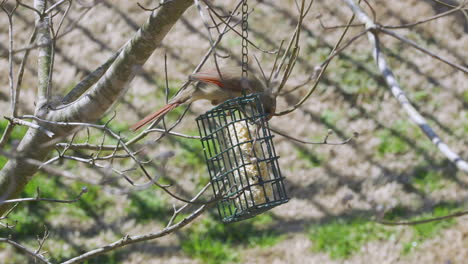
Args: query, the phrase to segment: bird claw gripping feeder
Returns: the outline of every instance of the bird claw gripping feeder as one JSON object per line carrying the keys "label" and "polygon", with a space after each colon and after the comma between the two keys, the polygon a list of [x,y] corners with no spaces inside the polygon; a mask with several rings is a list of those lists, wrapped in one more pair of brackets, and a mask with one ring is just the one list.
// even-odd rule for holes
{"label": "bird claw gripping feeder", "polygon": [[288,201],[282,177],[278,164],[278,157],[275,152],[271,133],[268,126],[267,117],[263,109],[259,94],[250,94],[229,100],[216,107],[197,118],[197,123],[214,193],[221,196],[217,206],[222,221],[226,223],[247,219]]}

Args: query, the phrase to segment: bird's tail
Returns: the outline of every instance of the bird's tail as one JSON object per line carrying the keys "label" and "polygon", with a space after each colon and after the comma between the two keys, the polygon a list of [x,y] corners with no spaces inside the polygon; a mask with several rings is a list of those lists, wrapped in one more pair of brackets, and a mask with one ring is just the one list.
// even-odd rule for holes
{"label": "bird's tail", "polygon": [[138,122],[131,126],[131,130],[134,131],[138,130],[147,124],[162,117],[169,112],[180,105],[180,104],[181,103],[177,102],[175,103],[171,103],[167,104],[163,107],[155,112],[148,115],[144,118]]}

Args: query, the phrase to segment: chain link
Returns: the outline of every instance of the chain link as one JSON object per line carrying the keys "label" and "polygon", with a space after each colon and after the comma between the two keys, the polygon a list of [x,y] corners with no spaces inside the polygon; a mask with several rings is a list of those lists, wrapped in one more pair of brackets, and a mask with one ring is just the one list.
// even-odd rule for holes
{"label": "chain link", "polygon": [[242,7],[242,25],[241,23],[242,31],[242,78],[247,79],[248,73],[248,64],[249,60],[248,55],[248,7],[247,0],[243,0]]}

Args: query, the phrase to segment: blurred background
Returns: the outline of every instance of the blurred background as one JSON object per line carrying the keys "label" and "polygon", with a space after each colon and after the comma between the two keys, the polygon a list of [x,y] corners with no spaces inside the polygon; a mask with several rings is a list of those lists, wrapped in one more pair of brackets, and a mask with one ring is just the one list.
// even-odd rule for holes
{"label": "blurred background", "polygon": [[[412,226],[385,226],[374,222],[375,217],[384,214],[387,220],[415,220],[444,215],[466,209],[468,196],[468,175],[456,169],[409,119],[390,92],[376,68],[366,37],[358,40],[332,61],[317,89],[306,103],[290,114],[272,118],[270,126],[301,140],[320,141],[332,130],[328,142],[342,142],[358,132],[360,136],[343,145],[305,145],[276,134],[274,139],[290,202],[249,220],[227,225],[220,222],[213,208],[188,226],[168,236],[118,249],[86,263],[447,263],[464,263],[468,257],[468,217]],[[39,172],[29,184],[21,197],[34,197],[39,186],[42,197],[71,199],[85,186],[90,190],[76,204],[22,203],[8,217],[18,225],[12,230],[0,229],[0,237],[10,236],[32,248],[37,246],[36,236],[43,234],[46,225],[51,234],[43,248],[52,261],[60,261],[114,241],[128,234],[141,234],[162,229],[172,215],[172,204],[181,204],[156,187],[135,189],[119,176],[71,160],[53,164],[78,176],[66,178]],[[388,36],[381,36],[384,52],[404,91],[438,134],[464,159],[468,159],[468,76]],[[134,2],[102,0],[89,10],[85,7],[92,1],[80,1],[73,5],[64,26],[82,17],[73,29],[57,41],[53,93],[59,98],[124,45],[149,15]],[[165,103],[165,78],[164,55],[167,54],[167,71],[170,94],[174,94],[200,61],[209,46],[208,36],[196,8],[191,6],[128,87],[128,91],[114,107],[116,115],[110,126],[128,139],[132,136],[129,126]],[[173,184],[175,191],[185,197],[192,197],[209,180],[200,141],[167,135],[157,143],[150,143],[160,135],[154,134],[146,138],[144,155],[151,159],[150,167],[163,183]],[[283,91],[289,91],[306,80],[327,57],[344,29],[324,29],[318,18],[327,26],[345,25],[351,16],[350,10],[340,1],[316,1],[304,22],[300,42],[301,49],[296,67]],[[466,66],[468,45],[468,23],[460,12],[398,32],[443,57]],[[249,17],[250,40],[265,50],[277,50],[281,41],[289,39],[297,22],[297,11],[294,1],[272,0],[252,1],[248,3],[254,10]],[[413,22],[447,11],[448,7],[431,0],[370,1],[380,25],[398,25]],[[8,24],[6,15],[1,13],[0,21],[0,113],[9,113],[8,73]],[[34,107],[37,51],[33,50],[27,63],[20,105],[20,114],[32,114]],[[16,49],[26,46],[34,21],[33,12],[20,7],[14,19]],[[240,65],[241,38],[230,31],[218,47],[219,53],[231,56],[221,62],[227,65]],[[197,136],[195,117],[211,108],[206,101],[195,102],[175,131]],[[0,263],[32,263],[31,259],[6,244],[0,244]],[[298,102],[312,86],[305,86],[278,98],[278,112]],[[267,72],[273,67],[274,55],[263,53],[251,47],[249,52],[257,56]],[[26,131],[25,127],[16,127],[8,147],[13,150]],[[221,13],[231,10],[237,1],[211,1]],[[184,109],[169,114],[167,121],[174,122]],[[90,141],[100,144],[103,135],[91,134]],[[348,39],[363,30],[358,27],[349,29]],[[153,7],[158,1],[139,1],[143,6]],[[7,120],[1,119],[0,130],[5,130]],[[14,57],[17,70],[21,53]],[[85,141],[85,130],[76,140]],[[0,169],[7,159],[0,155]],[[135,172],[134,181],[145,180]],[[129,167],[125,160],[115,166]],[[74,155],[87,155],[75,150]],[[111,113],[100,122],[110,119]],[[214,66],[211,60],[206,67]]]}

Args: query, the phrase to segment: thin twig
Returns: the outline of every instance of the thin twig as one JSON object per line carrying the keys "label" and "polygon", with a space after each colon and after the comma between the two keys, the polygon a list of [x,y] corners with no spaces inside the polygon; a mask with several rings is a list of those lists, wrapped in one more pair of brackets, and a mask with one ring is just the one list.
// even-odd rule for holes
{"label": "thin twig", "polygon": [[[18,109],[17,105],[19,101],[22,86],[24,71],[30,52],[30,50],[25,50],[25,52],[22,58],[20,66],[18,72],[16,85],[16,89],[14,101],[15,106],[14,111],[12,117],[16,117]],[[36,36],[37,31],[37,27],[34,27],[33,31],[31,34],[28,44],[30,44],[34,43]]]}
{"label": "thin twig", "polygon": [[18,2],[10,11],[6,9],[6,8],[3,2],[0,6],[7,16],[8,20],[8,34],[9,42],[8,40],[9,45],[8,50],[8,76],[10,92],[10,104],[11,114],[13,115],[15,111],[15,98],[16,98],[14,86],[13,71],[13,48],[14,44],[13,33],[13,16],[18,6]]}
{"label": "thin twig", "polygon": [[44,230],[45,228],[42,238],[40,238],[38,234],[37,238],[38,244],[39,244],[38,249],[36,249],[34,253],[37,254],[39,254],[45,242],[49,237],[50,233],[47,228],[48,227],[44,225]]}
{"label": "thin twig", "polygon": [[460,211],[462,212],[458,212],[448,215],[426,219],[411,221],[402,221],[396,222],[392,221],[388,221],[380,219],[379,219],[374,220],[378,223],[385,225],[393,226],[404,225],[415,225],[428,223],[437,221],[446,220],[459,217],[461,216],[468,215],[468,211]]}
{"label": "thin twig", "polygon": [[394,32],[387,29],[383,28],[380,27],[378,30],[397,39],[430,56],[436,59],[457,69],[465,73],[465,74],[468,73],[468,68],[450,61],[425,48],[419,45],[413,41],[406,38]]}
{"label": "thin twig", "polygon": [[30,122],[17,118],[3,117],[6,119],[11,123],[17,125],[22,125],[27,126],[31,128],[36,129],[47,135],[50,139],[51,138],[56,134],[51,131],[37,124]]}
{"label": "thin twig", "polygon": [[465,4],[464,4],[452,9],[447,11],[428,18],[412,23],[402,24],[404,25],[399,25],[395,26],[389,25],[382,26],[383,28],[390,29],[400,29],[412,27],[432,21],[445,16],[451,15],[451,14],[456,12],[462,10]]}
{"label": "thin twig", "polygon": [[32,257],[36,260],[39,260],[43,262],[43,263],[52,264],[52,263],[47,260],[44,256],[29,249],[19,243],[14,241],[9,238],[0,238],[0,242],[8,243],[9,244],[22,251],[26,253]]}
{"label": "thin twig", "polygon": [[[324,30],[332,30],[337,29],[344,28],[348,27],[348,25],[342,25],[328,26],[324,24],[321,18],[321,16],[318,16],[317,19],[318,19],[321,26]],[[365,25],[361,23],[359,24],[355,24],[349,25],[349,27],[360,27]]]}
{"label": "thin twig", "polygon": [[160,8],[164,5],[168,3],[174,1],[172,0],[161,0],[161,3],[155,7],[153,8],[147,8],[143,6],[143,5],[138,2],[137,3],[138,6],[142,9],[146,11],[150,11],[151,12],[156,10]]}
{"label": "thin twig", "polygon": [[[223,18],[211,5],[208,1],[204,0],[203,1],[207,6],[211,12],[210,13],[214,14],[219,20],[231,30],[239,36],[242,36],[242,33],[237,30],[223,19]],[[258,50],[264,53],[273,54],[275,54],[280,51],[279,50],[275,50],[271,51],[265,50],[261,48],[250,40],[248,38],[247,41],[253,47]]]}
{"label": "thin twig", "polygon": [[275,128],[270,127],[270,130],[274,132],[274,133],[289,139],[303,144],[320,145],[344,145],[348,143],[355,138],[359,137],[359,133],[355,132],[354,131],[353,136],[352,136],[343,141],[339,142],[328,142],[328,137],[329,137],[331,133],[329,131],[326,135],[322,141],[307,141],[296,138],[289,135],[285,132],[283,132]]}
{"label": "thin twig", "polygon": [[39,191],[39,187],[37,191],[37,196],[33,198],[22,198],[0,201],[0,205],[3,204],[17,203],[26,202],[35,202],[42,201],[58,203],[74,203],[80,200],[83,194],[87,192],[88,191],[87,187],[83,187],[80,192],[76,197],[76,198],[69,200],[65,200],[49,198],[45,198],[39,197],[40,192]]}
{"label": "thin twig", "polygon": [[[16,115],[16,110],[17,106],[16,99],[17,98],[16,93],[17,92],[14,87],[13,68],[13,45],[14,47],[13,38],[13,15],[18,6],[18,3],[14,6],[12,10],[7,10],[5,6],[5,0],[0,4],[0,8],[6,13],[8,19],[9,27],[8,25],[9,33],[9,37],[8,60],[8,74],[10,93],[10,103],[11,115],[14,116]],[[8,140],[13,130],[14,126],[13,122],[9,122],[0,140],[0,149],[4,146]]]}
{"label": "thin twig", "polygon": [[40,11],[34,7],[29,6],[29,5],[22,3],[22,1],[18,0],[15,1],[20,5],[37,13],[38,17],[41,18],[43,17],[42,13],[40,12],[42,11]]}
{"label": "thin twig", "polygon": [[363,36],[367,33],[367,30],[361,32],[354,36],[341,46],[337,49],[332,52],[327,58],[327,59],[322,62],[320,66],[316,66],[312,74],[310,74],[308,78],[303,82],[297,85],[289,90],[284,92],[278,95],[283,95],[291,93],[303,87],[312,81],[317,79],[324,66],[326,65],[338,55],[342,53],[348,46]]}
{"label": "thin twig", "polygon": [[[292,112],[301,106],[311,95],[316,89],[322,78],[328,66],[330,61],[326,62],[321,68],[319,73],[314,82],[312,86],[304,97],[297,103],[292,107],[275,114],[275,116],[279,116],[291,113]],[[354,13],[347,24],[349,26],[347,27],[346,27],[342,34],[330,53],[330,55],[333,55],[340,45],[353,22],[355,17]]]}
{"label": "thin twig", "polygon": [[146,241],[161,237],[174,232],[180,229],[190,223],[203,213],[208,207],[208,205],[202,205],[195,211],[178,222],[157,232],[152,232],[145,234],[132,236],[128,235],[110,244],[100,247],[68,260],[61,264],[68,264],[81,263],[93,257],[97,256],[124,246],[132,244],[143,241]]}
{"label": "thin twig", "polygon": [[62,4],[66,1],[70,2],[70,0],[61,0],[57,2],[47,9],[44,13],[44,15],[46,15]]}

